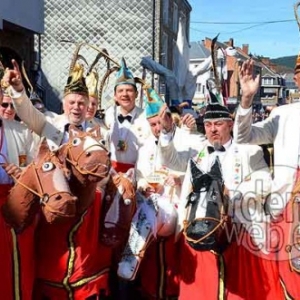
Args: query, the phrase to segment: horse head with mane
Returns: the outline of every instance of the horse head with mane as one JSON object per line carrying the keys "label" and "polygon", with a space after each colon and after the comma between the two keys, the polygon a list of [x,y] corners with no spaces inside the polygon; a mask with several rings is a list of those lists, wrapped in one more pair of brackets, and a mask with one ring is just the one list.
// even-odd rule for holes
{"label": "horse head with mane", "polygon": [[100,131],[100,126],[96,126],[91,130],[87,132],[81,131],[73,125],[70,125],[69,130],[69,141],[61,146],[59,150],[59,155],[60,159],[65,161],[67,168],[71,171],[71,175],[69,183],[72,192],[77,196],[79,200],[77,204],[77,211],[80,215],[90,204],[94,200],[97,183],[107,178],[111,167],[110,154],[105,145],[105,141],[104,141]]}
{"label": "horse head with mane", "polygon": [[72,173],[81,183],[90,182],[97,182],[104,178],[108,175],[111,165],[109,152],[105,146],[105,142],[101,134],[100,126],[95,126],[92,130],[85,132],[81,131],[73,125],[70,125],[69,130],[69,141],[61,146],[59,155],[65,159]]}
{"label": "horse head with mane", "polygon": [[111,171],[111,177],[107,185],[104,203],[104,221],[100,235],[100,239],[103,244],[110,247],[116,247],[124,242],[128,235],[132,219],[136,209],[136,189],[134,181],[134,170],[130,169],[125,173],[117,173],[113,168]]}
{"label": "horse head with mane", "polygon": [[32,223],[36,214],[41,207],[47,222],[51,223],[56,222],[65,218],[69,218],[75,216],[77,198],[71,192],[68,184],[68,180],[70,173],[64,166],[59,159],[57,155],[49,150],[48,146],[44,140],[39,148],[39,152],[35,160],[25,168],[18,179],[15,179],[16,182],[13,188],[11,189],[6,202],[2,207],[2,212],[6,222],[19,232]]}
{"label": "horse head with mane", "polygon": [[213,250],[217,252],[223,251],[227,245],[227,242],[225,232],[225,228],[229,223],[228,211],[229,199],[222,177],[221,166],[218,157],[217,157],[210,171],[206,173],[199,169],[195,161],[192,159],[190,165],[192,190],[188,197],[188,201],[186,207],[188,210],[187,220],[184,221],[184,235],[189,245],[196,250]]}

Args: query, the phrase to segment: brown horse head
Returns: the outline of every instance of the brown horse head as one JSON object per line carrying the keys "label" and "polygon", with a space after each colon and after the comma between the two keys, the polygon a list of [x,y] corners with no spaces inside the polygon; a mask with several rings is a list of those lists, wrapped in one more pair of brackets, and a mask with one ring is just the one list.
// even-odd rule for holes
{"label": "brown horse head", "polygon": [[71,194],[67,179],[69,176],[69,171],[65,169],[63,164],[59,160],[56,154],[50,151],[46,143],[44,141],[39,148],[39,152],[35,160],[24,169],[20,177],[16,182],[14,186],[9,193],[7,201],[2,208],[2,212],[6,221],[14,228],[19,231],[23,229],[31,223],[39,209],[41,207],[47,222],[52,223],[65,218],[75,216],[77,198]]}
{"label": "brown horse head", "polygon": [[107,185],[106,192],[104,199],[104,220],[100,238],[101,242],[107,246],[111,247],[115,247],[124,242],[128,235],[132,219],[136,209],[136,189],[134,181],[134,173],[133,169],[128,170],[127,173],[116,173],[112,168],[111,174],[111,178]]}
{"label": "brown horse head", "polygon": [[87,182],[97,182],[108,176],[111,165],[110,154],[104,145],[105,143],[100,131],[100,126],[94,127],[91,131],[85,132],[81,131],[72,124],[69,128],[69,141],[60,148],[60,157],[68,162],[70,168],[72,173],[80,183],[84,184]]}

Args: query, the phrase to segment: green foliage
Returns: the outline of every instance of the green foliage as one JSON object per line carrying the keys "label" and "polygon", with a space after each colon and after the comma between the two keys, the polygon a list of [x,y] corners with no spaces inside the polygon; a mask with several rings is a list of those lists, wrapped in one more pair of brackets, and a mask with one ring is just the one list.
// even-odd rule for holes
{"label": "green foliage", "polygon": [[269,60],[277,65],[284,66],[285,66],[289,68],[294,69],[297,57],[297,55],[293,56],[289,56],[281,57],[275,59],[271,59]]}

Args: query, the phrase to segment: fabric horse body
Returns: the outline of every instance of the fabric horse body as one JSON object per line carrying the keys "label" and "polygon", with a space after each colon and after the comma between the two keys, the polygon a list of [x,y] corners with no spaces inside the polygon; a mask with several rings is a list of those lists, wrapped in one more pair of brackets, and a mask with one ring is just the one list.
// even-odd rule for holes
{"label": "fabric horse body", "polygon": [[[76,198],[71,193],[65,175],[67,175],[63,166],[55,155],[49,152],[49,149],[42,145],[36,160],[29,165],[22,173],[20,178],[16,182],[15,186],[11,189],[7,200],[2,207],[2,212],[6,222],[12,226],[10,229],[1,217],[1,224],[1,271],[5,276],[5,280],[1,280],[1,298],[11,300],[10,295],[14,294],[16,298],[22,295],[22,299],[27,300],[32,300],[33,287],[35,276],[35,251],[34,236],[36,225],[38,211],[42,208],[45,218],[41,217],[49,222],[55,222],[63,216],[71,216],[75,211]],[[16,235],[15,228],[18,232]]]}
{"label": "fabric horse body", "polygon": [[189,245],[196,250],[213,250],[220,253],[227,245],[225,228],[228,224],[228,208],[229,200],[228,196],[224,194],[224,187],[221,170],[220,162],[217,158],[209,173],[205,173],[199,169],[196,163],[192,159],[190,164],[192,177],[192,192],[189,194],[186,208],[188,208],[187,216],[187,220],[184,221],[184,235]]}
{"label": "fabric horse body", "polygon": [[[112,248],[105,245],[99,240],[102,235],[103,223],[107,212],[104,204],[105,200],[103,193],[97,187],[97,183],[110,181],[110,155],[101,142],[101,135],[98,127],[89,132],[81,132],[70,125],[70,135],[69,142],[61,147],[59,156],[65,158],[67,167],[71,170],[70,189],[78,197],[77,216],[59,225],[50,225],[44,222],[39,224],[37,249],[38,257],[38,272],[39,283],[36,298],[48,297],[52,299],[84,299],[89,297],[109,294],[108,275],[111,266],[112,254]],[[112,200],[115,195],[111,195]]]}

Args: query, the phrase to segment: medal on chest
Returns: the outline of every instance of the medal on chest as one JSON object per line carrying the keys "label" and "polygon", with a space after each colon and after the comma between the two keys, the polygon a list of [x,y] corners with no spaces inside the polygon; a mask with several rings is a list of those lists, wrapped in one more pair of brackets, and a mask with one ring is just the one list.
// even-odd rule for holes
{"label": "medal on chest", "polygon": [[25,167],[26,165],[27,156],[25,155],[19,155],[19,166],[21,167]]}
{"label": "medal on chest", "polygon": [[120,139],[119,141],[118,139],[117,150],[117,151],[121,151],[123,152],[127,150],[128,146],[125,140]]}

